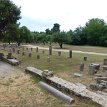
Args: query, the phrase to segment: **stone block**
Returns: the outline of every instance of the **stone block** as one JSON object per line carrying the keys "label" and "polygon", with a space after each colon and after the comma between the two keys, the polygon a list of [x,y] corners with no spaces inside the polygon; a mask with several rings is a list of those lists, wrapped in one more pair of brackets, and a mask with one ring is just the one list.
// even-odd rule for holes
{"label": "stone block", "polygon": [[74,73],[74,76],[77,77],[82,77],[82,74],[78,73]]}
{"label": "stone block", "polygon": [[61,56],[61,51],[58,51],[58,56]]}
{"label": "stone block", "polygon": [[40,55],[37,55],[37,59],[39,60],[40,59]]}
{"label": "stone block", "polygon": [[50,57],[47,57],[47,62],[50,62]]}
{"label": "stone block", "polygon": [[37,54],[39,50],[37,46],[36,49]]}
{"label": "stone block", "polygon": [[31,55],[33,54],[29,53],[29,57],[31,57]]}
{"label": "stone block", "polygon": [[52,55],[52,46],[50,44],[49,49],[49,55]]}
{"label": "stone block", "polygon": [[17,50],[17,54],[20,54],[20,50]]}
{"label": "stone block", "polygon": [[13,57],[12,58],[12,53],[8,53],[7,58],[8,59],[12,59]]}
{"label": "stone block", "polygon": [[43,55],[45,52],[43,49],[42,51]]}
{"label": "stone block", "polygon": [[84,71],[84,63],[82,61],[80,64],[80,71]]}
{"label": "stone block", "polygon": [[69,50],[69,58],[72,58],[72,50]]}
{"label": "stone block", "polygon": [[84,61],[87,61],[87,57],[84,57]]}
{"label": "stone block", "polygon": [[25,52],[22,52],[22,56],[26,55],[25,54]]}

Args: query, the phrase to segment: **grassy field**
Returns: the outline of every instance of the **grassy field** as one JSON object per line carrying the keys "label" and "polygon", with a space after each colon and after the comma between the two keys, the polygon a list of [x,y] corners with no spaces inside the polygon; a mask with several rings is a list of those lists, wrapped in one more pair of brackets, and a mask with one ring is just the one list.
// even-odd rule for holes
{"label": "grassy field", "polygon": [[[107,57],[105,56],[92,55],[82,54],[73,54],[73,58],[68,58],[68,53],[64,52],[59,57],[57,52],[53,52],[53,55],[51,56],[48,55],[48,51],[45,51],[44,55],[40,49],[38,53],[37,54],[34,48],[31,57],[27,56],[30,51],[31,53],[30,49],[28,50],[26,50],[26,53],[23,57],[22,54],[18,54],[14,53],[14,56],[19,59],[20,59],[21,63],[20,65],[15,68],[21,70],[20,74],[14,74],[14,76],[10,76],[10,75],[1,80],[0,85],[1,89],[0,90],[0,100],[2,97],[2,102],[0,103],[0,107],[56,107],[54,106],[59,107],[101,107],[101,106],[89,100],[73,96],[75,100],[75,103],[72,105],[68,105],[62,101],[56,98],[50,94],[43,90],[38,86],[39,79],[36,77],[30,76],[30,74],[28,74],[24,73],[25,68],[29,66],[32,66],[42,70],[46,70],[47,69],[53,71],[55,75],[57,75],[65,79],[74,83],[79,82],[87,86],[88,89],[90,83],[95,81],[94,78],[96,76],[89,76],[88,73],[88,67],[90,63],[98,63],[102,65],[103,63],[103,59]],[[85,46],[81,47],[77,46],[70,46],[66,45],[63,47],[69,49],[71,48],[75,50],[78,50],[83,49],[83,51],[92,51],[96,52],[99,50],[100,53],[106,52],[107,51],[106,48],[97,47],[96,50],[92,47]],[[83,57],[86,56],[88,57],[88,60],[84,62],[85,66],[85,68],[83,72],[83,77],[79,78],[74,77],[74,73],[79,71],[80,62],[83,61]],[[102,68],[97,72],[100,74],[104,75]],[[40,55],[40,59],[38,61],[37,56],[38,55]],[[50,62],[47,61],[47,58],[50,57]],[[7,53],[2,50],[0,51],[4,52],[5,54]],[[59,48],[56,46],[54,46],[54,48]]]}
{"label": "grassy field", "polygon": [[[85,46],[67,45],[67,44],[63,44],[63,49],[71,49],[71,50],[77,50],[77,51],[85,51],[85,52],[98,52],[98,53],[107,53],[107,47],[99,47],[99,46],[87,46],[87,45],[84,45]],[[54,43],[52,45],[54,49],[60,49],[60,48],[58,44],[54,44]],[[50,47],[48,46],[49,44],[45,44],[44,46],[43,44],[39,44],[39,46],[42,46],[42,47]],[[34,45],[34,44],[33,44]],[[37,45],[38,45],[38,44]]]}

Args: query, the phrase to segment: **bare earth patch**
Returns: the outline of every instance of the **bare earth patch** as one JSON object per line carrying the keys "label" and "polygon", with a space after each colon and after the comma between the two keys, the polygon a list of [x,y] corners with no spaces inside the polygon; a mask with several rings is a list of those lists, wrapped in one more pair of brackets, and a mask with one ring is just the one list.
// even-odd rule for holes
{"label": "bare earth patch", "polygon": [[[107,57],[103,56],[101,56],[101,57],[93,55],[88,55],[88,59],[85,63],[85,69],[82,74],[83,74],[83,76],[79,78],[78,77],[74,77],[74,73],[79,71],[79,65],[82,58],[86,55],[84,54],[73,54],[73,58],[72,59],[68,59],[68,54],[66,53],[61,53],[63,54],[59,57],[56,51],[55,52],[54,51],[52,56],[50,56],[51,61],[50,62],[49,64],[47,61],[48,51],[45,51],[45,54],[42,54],[42,50],[37,53],[36,53],[34,48],[32,52],[32,53],[32,57],[30,57],[29,58],[28,53],[30,50],[28,52],[26,49],[26,53],[23,57],[22,54],[15,54],[14,52],[15,57],[19,58],[22,63],[17,67],[12,66],[8,64],[1,62],[0,63],[0,107],[102,107],[98,105],[89,100],[79,97],[72,96],[75,100],[75,103],[72,105],[68,105],[59,99],[56,98],[39,87],[37,82],[38,82],[37,77],[35,77],[37,81],[35,81],[33,79],[31,75],[29,74],[24,73],[25,68],[29,66],[33,66],[37,68],[42,70],[47,69],[54,71],[55,71],[55,74],[62,78],[75,83],[79,82],[87,86],[88,89],[91,82],[95,82],[94,77],[96,76],[89,76],[88,73],[88,65],[93,62],[102,64],[103,59]],[[39,54],[41,59],[37,60],[36,56]],[[103,74],[102,69],[99,69],[101,70],[97,73]]]}
{"label": "bare earth patch", "polygon": [[5,63],[0,62],[1,63],[0,68],[0,74],[1,72],[0,78],[1,76],[0,81],[0,107],[25,107],[23,106],[30,107],[34,107],[36,105],[40,106],[43,102],[44,104],[44,96],[42,92],[40,90],[36,85],[36,84],[33,83],[30,78],[31,78],[30,76],[22,72],[16,68],[12,67],[12,66]]}
{"label": "bare earth patch", "polygon": [[62,107],[62,105],[66,107],[68,107],[70,106],[66,104],[49,94],[43,90],[39,88],[38,84],[36,84],[33,80],[32,82],[32,77],[28,74],[27,74],[12,66],[7,64],[7,63],[0,62],[1,63],[0,67],[1,65],[0,72],[4,75],[0,75],[1,79],[0,77],[0,107],[54,107],[54,106],[58,107]]}

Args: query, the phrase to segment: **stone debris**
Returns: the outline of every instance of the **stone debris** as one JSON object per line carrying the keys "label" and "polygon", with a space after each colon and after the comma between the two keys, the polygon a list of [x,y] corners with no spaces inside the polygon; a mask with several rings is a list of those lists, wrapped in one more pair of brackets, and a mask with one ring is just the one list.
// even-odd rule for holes
{"label": "stone debris", "polygon": [[18,54],[20,54],[20,50],[18,48],[17,53]]}
{"label": "stone debris", "polygon": [[12,54],[8,54],[7,56],[2,56],[2,60],[12,65],[19,65],[21,62],[14,57],[13,58]]}
{"label": "stone debris", "polygon": [[96,74],[100,68],[100,64],[91,63],[89,66],[89,74],[92,75]]}
{"label": "stone debris", "polygon": [[2,60],[2,57],[5,55],[2,53],[0,53],[0,60]]}
{"label": "stone debris", "polygon": [[45,69],[42,73],[42,76],[46,78],[48,77],[52,77],[54,75],[52,71],[46,70]]}
{"label": "stone debris", "polygon": [[103,84],[91,83],[90,86],[91,89],[96,91],[100,90],[101,91],[106,88],[105,87]]}
{"label": "stone debris", "polygon": [[103,64],[106,65],[107,65],[107,59],[104,59]]}
{"label": "stone debris", "polygon": [[84,63],[82,61],[80,64],[80,71],[84,71]]}
{"label": "stone debris", "polygon": [[107,93],[102,91],[97,91],[97,93],[103,95],[105,97],[107,97]]}
{"label": "stone debris", "polygon": [[50,57],[47,57],[47,62],[50,62]]}
{"label": "stone debris", "polygon": [[95,79],[97,83],[101,83],[101,80],[107,81],[107,77],[95,77]]}
{"label": "stone debris", "polygon": [[87,61],[87,57],[84,57],[84,61]]}
{"label": "stone debris", "polygon": [[76,101],[74,99],[67,95],[63,93],[55,88],[44,82],[40,81],[39,84],[39,86],[47,91],[56,97],[64,101],[69,104],[72,104]]}
{"label": "stone debris", "polygon": [[105,77],[107,77],[107,71],[105,71]]}
{"label": "stone debris", "polygon": [[101,91],[105,89],[107,89],[107,77],[97,77],[95,78],[96,82],[97,83],[91,83],[90,86],[91,89],[96,91],[100,90]]}
{"label": "stone debris", "polygon": [[36,52],[37,54],[39,50],[37,46],[36,48]]}
{"label": "stone debris", "polygon": [[52,46],[50,44],[49,49],[49,55],[52,55]]}
{"label": "stone debris", "polygon": [[103,71],[106,71],[107,69],[107,59],[104,59],[103,64],[103,65],[102,68],[103,66]]}
{"label": "stone debris", "polygon": [[40,59],[40,55],[37,55],[37,59],[39,60]]}
{"label": "stone debris", "polygon": [[13,59],[12,53],[8,53],[7,58],[8,59]]}
{"label": "stone debris", "polygon": [[29,57],[33,56],[31,55],[33,54],[29,53]]}
{"label": "stone debris", "polygon": [[72,50],[69,50],[69,58],[72,58]]}
{"label": "stone debris", "polygon": [[15,53],[15,48],[12,48],[13,53]]}
{"label": "stone debris", "polygon": [[[59,88],[59,90],[63,90],[63,91],[67,90],[65,91],[69,93],[74,93],[75,95],[80,96],[86,98],[88,98],[97,103],[105,107],[107,107],[107,97],[105,97],[102,95],[91,91],[85,88],[87,87],[81,84],[82,83],[77,83],[75,84],[71,82],[65,80],[61,78],[54,75],[51,77],[49,77],[45,78],[45,80],[48,84],[52,84],[50,85],[57,87],[55,88]],[[35,75],[41,77],[39,78],[43,78],[42,75],[43,77],[42,73],[44,72],[33,67],[28,67],[24,70],[27,72],[32,73]]]}
{"label": "stone debris", "polygon": [[25,54],[25,52],[22,52],[22,56],[26,55]]}
{"label": "stone debris", "polygon": [[33,48],[31,48],[31,51],[33,51]]}
{"label": "stone debris", "polygon": [[42,50],[42,54],[46,53],[44,52],[46,51]]}
{"label": "stone debris", "polygon": [[82,74],[78,73],[74,73],[74,76],[77,77],[82,77]]}
{"label": "stone debris", "polygon": [[102,75],[100,74],[95,74],[96,77],[102,77]]}

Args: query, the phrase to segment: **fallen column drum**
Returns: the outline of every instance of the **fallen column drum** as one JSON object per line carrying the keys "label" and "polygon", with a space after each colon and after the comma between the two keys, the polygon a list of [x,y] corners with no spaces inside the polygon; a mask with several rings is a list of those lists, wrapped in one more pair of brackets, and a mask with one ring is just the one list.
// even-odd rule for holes
{"label": "fallen column drum", "polygon": [[46,83],[41,81],[42,82],[39,82],[40,87],[41,87],[46,90],[52,94],[56,97],[61,99],[66,102],[66,103],[71,104],[75,102],[74,99],[68,96],[56,89]]}

